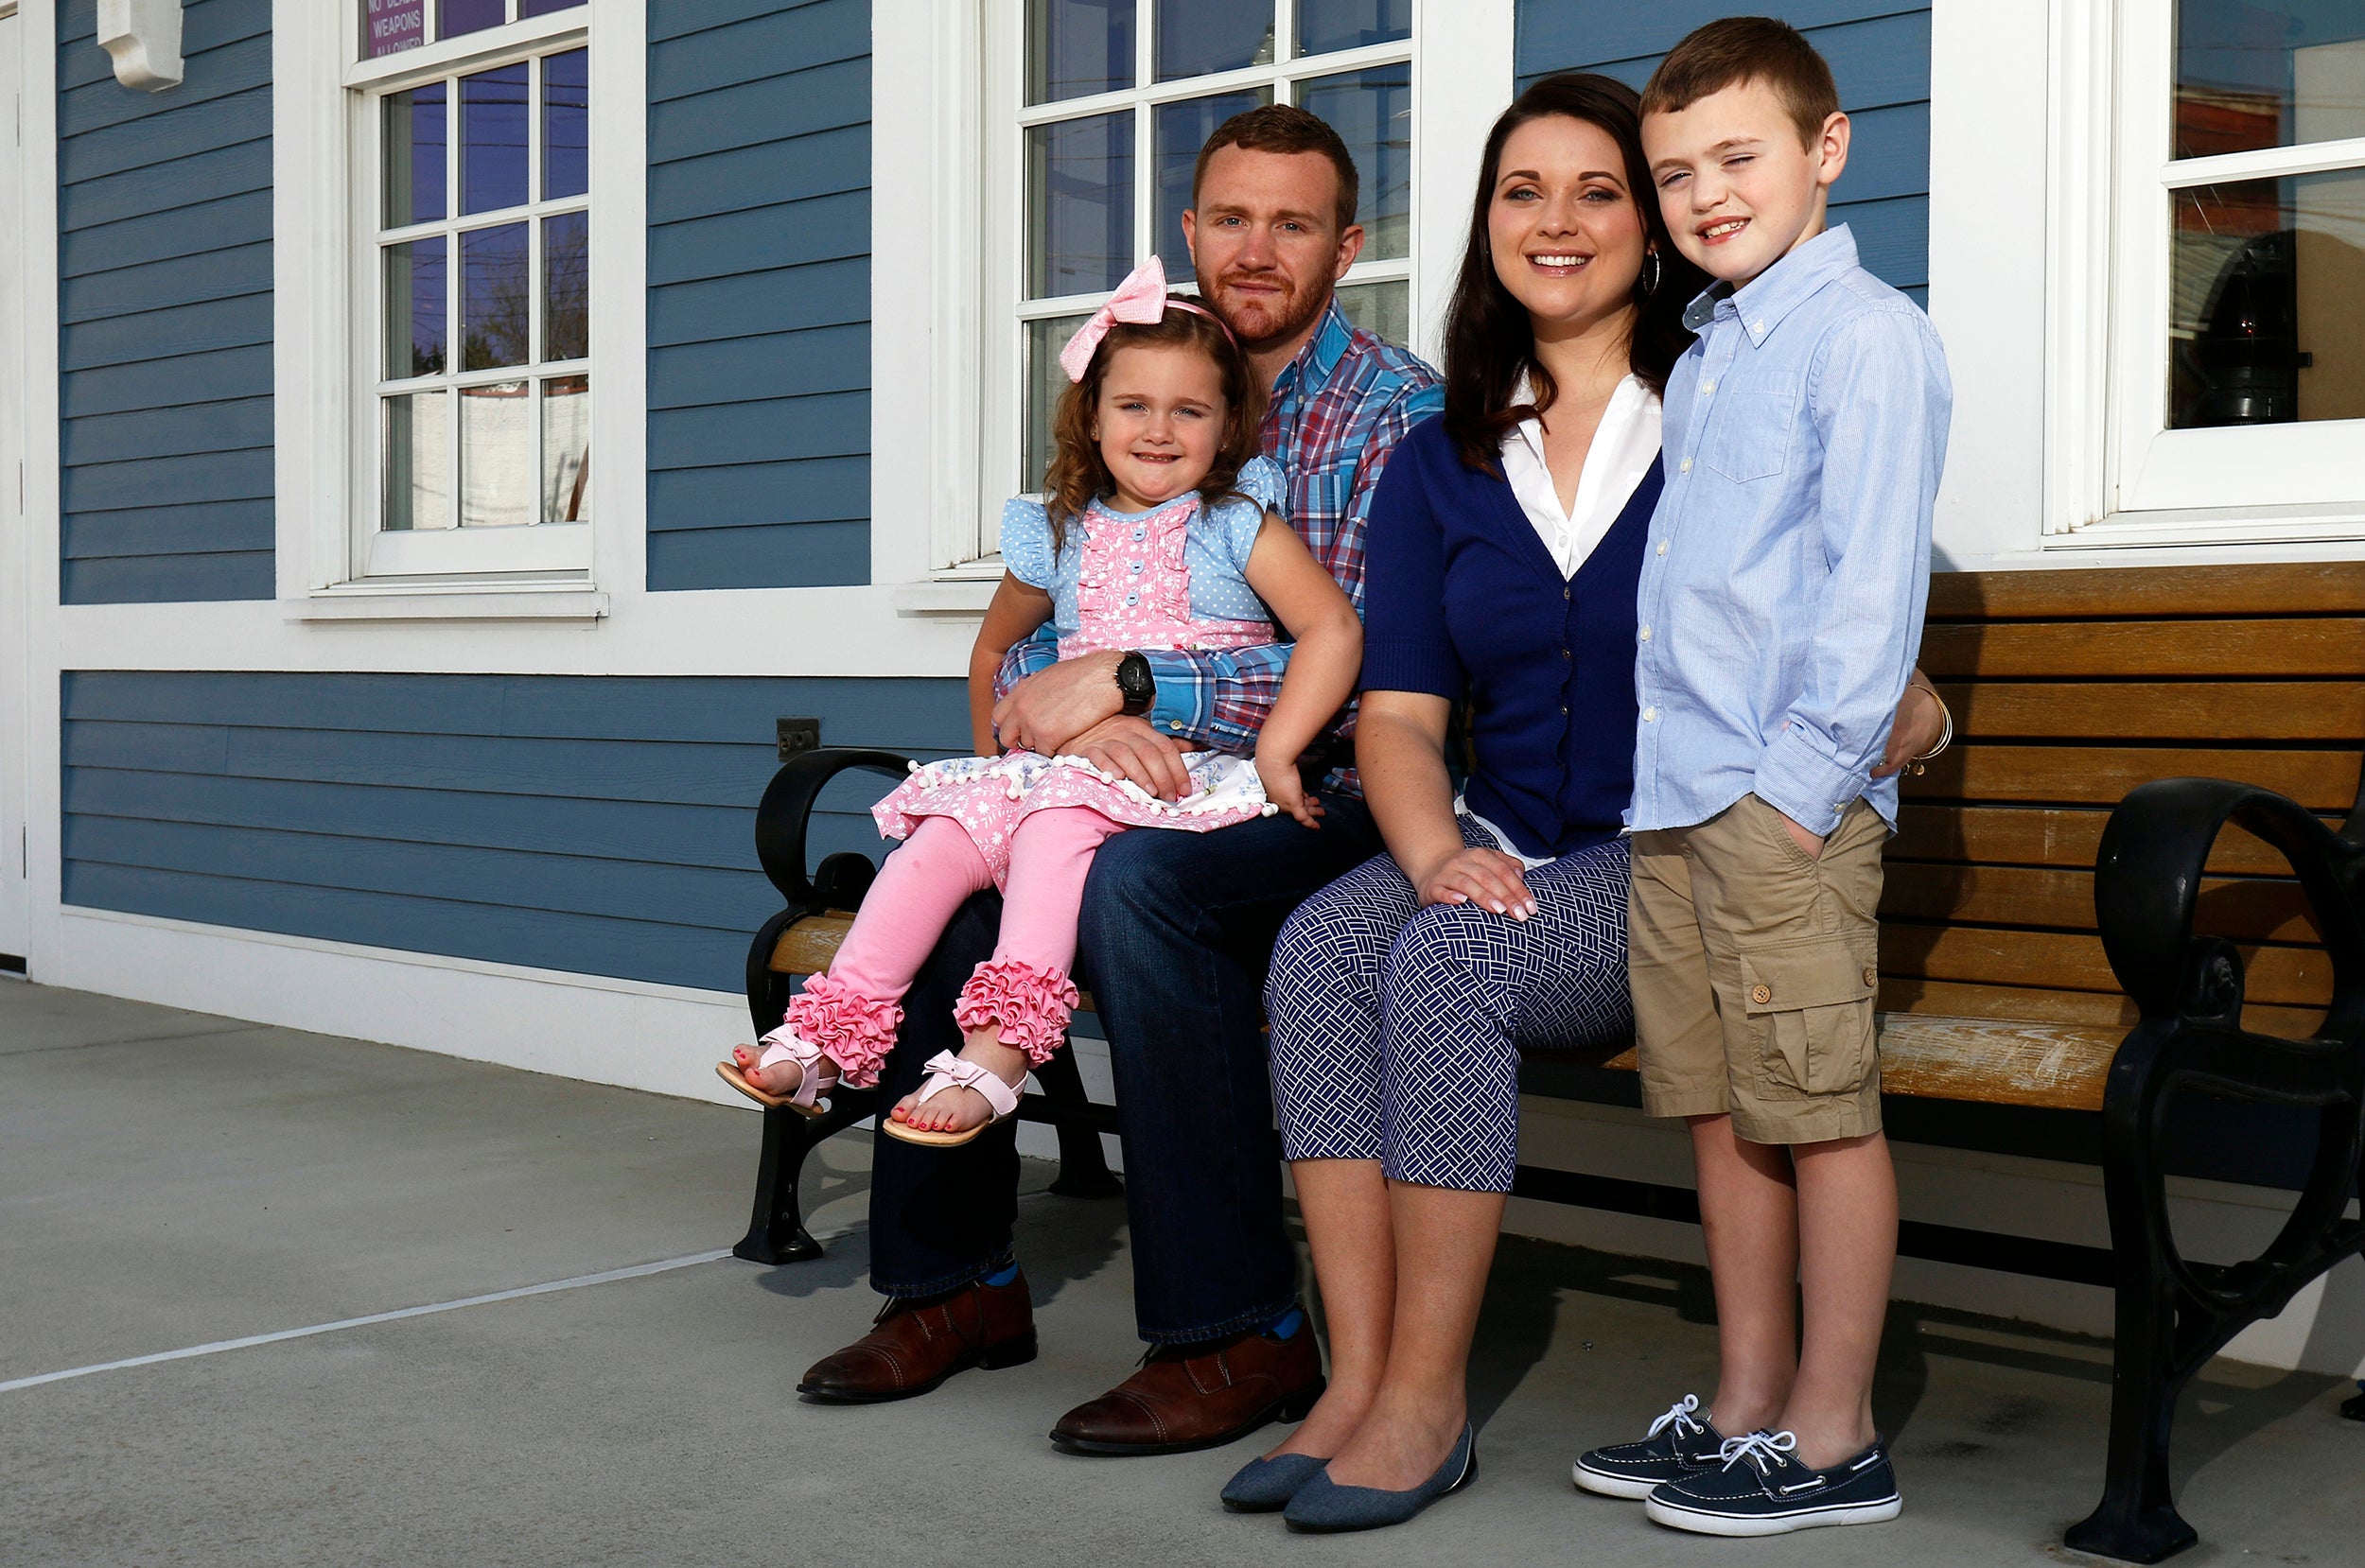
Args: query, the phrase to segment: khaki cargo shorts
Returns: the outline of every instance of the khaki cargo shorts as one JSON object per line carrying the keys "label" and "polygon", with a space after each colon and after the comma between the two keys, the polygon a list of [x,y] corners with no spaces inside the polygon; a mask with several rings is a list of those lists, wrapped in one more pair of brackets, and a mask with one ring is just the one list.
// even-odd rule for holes
{"label": "khaki cargo shorts", "polygon": [[1796,1144],[1862,1136],[1881,1129],[1876,1031],[1877,921],[1887,826],[1861,798],[1850,805],[1816,858],[1792,840],[1777,810],[1751,793],[1703,825],[1633,834],[1629,909],[1630,975],[1644,1110],[1658,1117],[1730,1114],[1737,1136],[1756,1143]]}

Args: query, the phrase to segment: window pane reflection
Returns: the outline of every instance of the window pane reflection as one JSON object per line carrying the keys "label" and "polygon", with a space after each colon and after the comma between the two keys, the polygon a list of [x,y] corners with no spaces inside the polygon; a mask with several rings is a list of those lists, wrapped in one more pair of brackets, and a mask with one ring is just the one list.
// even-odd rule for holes
{"label": "window pane reflection", "polygon": [[1184,100],[1158,106],[1154,112],[1157,217],[1152,237],[1153,251],[1168,260],[1169,278],[1180,278],[1186,268],[1188,253],[1181,228],[1181,214],[1190,206],[1192,180],[1200,148],[1218,126],[1235,114],[1271,101],[1269,88]]}
{"label": "window pane reflection", "polygon": [[447,128],[447,89],[440,81],[387,96],[384,112],[384,149],[385,225],[395,228],[440,219],[445,216]]}
{"label": "window pane reflection", "polygon": [[585,194],[587,190],[587,50],[579,49],[549,57],[543,63],[543,200],[554,200]]}
{"label": "window pane reflection", "polygon": [[447,411],[448,392],[434,391],[395,395],[382,400],[382,447],[385,459],[382,527],[388,530],[404,531],[449,528],[449,470]]}
{"label": "window pane reflection", "polygon": [[517,223],[464,233],[461,237],[461,371],[476,371],[521,364],[528,358],[530,295],[527,225]]}
{"label": "window pane reflection", "polygon": [[1401,281],[1370,284],[1338,288],[1336,297],[1341,308],[1352,323],[1399,346],[1409,347],[1409,287]]}
{"label": "window pane reflection", "polygon": [[587,375],[548,379],[542,383],[542,469],[540,517],[545,522],[579,522],[590,519],[588,445],[590,424],[589,384]]}
{"label": "window pane reflection", "polygon": [[581,358],[588,355],[587,216],[580,212],[543,219],[544,267],[544,359],[554,360]]}
{"label": "window pane reflection", "polygon": [[534,431],[532,384],[521,380],[462,388],[459,392],[461,461],[460,523],[463,528],[521,526],[534,521],[536,483],[533,469]]}
{"label": "window pane reflection", "polygon": [[1301,56],[1337,51],[1406,39],[1410,35],[1411,0],[1298,0],[1295,20],[1296,51]]}
{"label": "window pane reflection", "polygon": [[1028,298],[1040,298],[1113,288],[1132,265],[1133,180],[1133,114],[1129,111],[1035,127],[1027,131]]}
{"label": "window pane reflection", "polygon": [[1164,81],[1273,61],[1274,0],[1155,0],[1155,42],[1156,79]]}
{"label": "window pane reflection", "polygon": [[1030,0],[1027,6],[1026,103],[1044,103],[1134,86],[1136,0]]}
{"label": "window pane reflection", "polygon": [[1339,131],[1357,166],[1360,184],[1358,220],[1367,231],[1363,256],[1376,260],[1409,255],[1410,161],[1410,67],[1401,63],[1311,80],[1301,90],[1299,101]]}
{"label": "window pane reflection", "polygon": [[384,248],[384,278],[386,377],[395,379],[440,374],[447,368],[447,240],[439,235]]}
{"label": "window pane reflection", "polygon": [[[1042,488],[1051,457],[1050,425],[1060,398],[1070,384],[1057,358],[1061,349],[1089,317],[1081,315],[1025,322],[1025,401],[1021,484],[1029,493]],[[997,548],[989,540],[988,550]]]}
{"label": "window pane reflection", "polygon": [[504,0],[438,0],[438,38],[448,38],[500,26],[504,21]]}
{"label": "window pane reflection", "polygon": [[462,214],[473,214],[524,204],[528,200],[528,64],[521,61],[462,78],[462,127],[460,166]]}
{"label": "window pane reflection", "polygon": [[2175,156],[2181,159],[2365,135],[2365,6],[2351,0],[2177,0]]}
{"label": "window pane reflection", "polygon": [[2169,426],[2182,427],[2365,418],[2365,169],[2230,183],[2173,192]]}

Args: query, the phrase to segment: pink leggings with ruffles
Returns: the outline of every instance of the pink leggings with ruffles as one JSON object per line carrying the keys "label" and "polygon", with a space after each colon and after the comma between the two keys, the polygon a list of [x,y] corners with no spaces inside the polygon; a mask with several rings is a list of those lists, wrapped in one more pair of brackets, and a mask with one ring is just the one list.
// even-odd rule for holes
{"label": "pink leggings with ruffles", "polygon": [[[990,871],[962,824],[948,817],[929,817],[885,862],[827,974],[812,976],[789,1005],[781,1027],[828,1054],[850,1089],[873,1085],[901,1026],[902,998],[962,902],[993,884]],[[967,1031],[996,1025],[1003,1044],[1025,1051],[1031,1065],[1041,1065],[1060,1046],[1079,994],[1071,978],[1084,882],[1100,844],[1124,828],[1087,807],[1040,810],[1025,818],[1013,833],[997,948],[965,984],[955,1008],[955,1021]]]}

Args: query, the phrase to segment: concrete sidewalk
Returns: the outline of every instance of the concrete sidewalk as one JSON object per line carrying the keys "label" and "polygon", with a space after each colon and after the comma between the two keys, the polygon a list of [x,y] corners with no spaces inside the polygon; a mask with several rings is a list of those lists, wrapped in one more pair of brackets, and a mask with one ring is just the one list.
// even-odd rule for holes
{"label": "concrete sidewalk", "polygon": [[[1568,1486],[1567,1463],[1586,1443],[1627,1436],[1712,1371],[1707,1280],[1697,1269],[1513,1240],[1498,1260],[1474,1371],[1482,1479],[1403,1529],[1353,1538],[1290,1538],[1274,1520],[1226,1516],[1215,1490],[1262,1441],[1171,1459],[1095,1462],[1055,1455],[1042,1437],[1059,1413],[1119,1378],[1135,1355],[1121,1202],[1071,1202],[1039,1192],[1053,1171],[1031,1166],[1019,1249],[1036,1291],[1044,1354],[1027,1368],[963,1375],[928,1399],[855,1410],[800,1405],[792,1385],[808,1362],[864,1332],[876,1302],[863,1282],[867,1142],[850,1134],[816,1156],[807,1195],[828,1259],[780,1269],[710,1259],[744,1229],[758,1127],[753,1114],[8,981],[0,1002],[0,1564],[470,1564],[1181,1563],[1997,1563],[2072,1559],[2058,1537],[2098,1496],[2110,1367],[2104,1343],[1921,1307],[1893,1314],[1877,1403],[1895,1442],[1908,1510],[1896,1524],[1743,1544],[1677,1535]],[[2181,1412],[2178,1496],[2205,1540],[2185,1563],[2358,1561],[2365,1426],[2336,1418],[2345,1383],[2217,1363]],[[24,1379],[672,1261],[673,1269],[25,1385]]]}

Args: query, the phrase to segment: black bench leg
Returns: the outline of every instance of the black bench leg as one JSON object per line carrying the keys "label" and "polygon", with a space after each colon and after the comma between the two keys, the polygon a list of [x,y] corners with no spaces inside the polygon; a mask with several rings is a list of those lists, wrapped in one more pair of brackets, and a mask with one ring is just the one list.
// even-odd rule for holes
{"label": "black bench leg", "polygon": [[762,1147],[749,1231],[731,1250],[739,1258],[773,1265],[819,1258],[823,1249],[802,1225],[799,1186],[802,1161],[817,1141],[816,1130],[821,1124],[783,1106],[763,1109]]}
{"label": "black bench leg", "polygon": [[[1101,1198],[1122,1193],[1122,1182],[1109,1170],[1098,1132],[1087,1126],[1065,1124],[1058,1126],[1061,1170],[1049,1190],[1059,1195],[1080,1198]],[[1047,1099],[1081,1106],[1090,1103],[1070,1046],[1058,1052],[1034,1071]]]}
{"label": "black bench leg", "polygon": [[[2198,1533],[2177,1511],[2171,1493],[2168,1459],[2176,1402],[2183,1382],[2174,1368],[2174,1310],[2164,1282],[2156,1281],[2150,1291],[2134,1291],[2122,1281],[2117,1303],[2111,1419],[2104,1497],[2091,1516],[2065,1533],[2065,1543],[2074,1549],[2141,1563],[2155,1563],[2197,1542]],[[2159,1256],[2145,1246],[2155,1267]]]}

